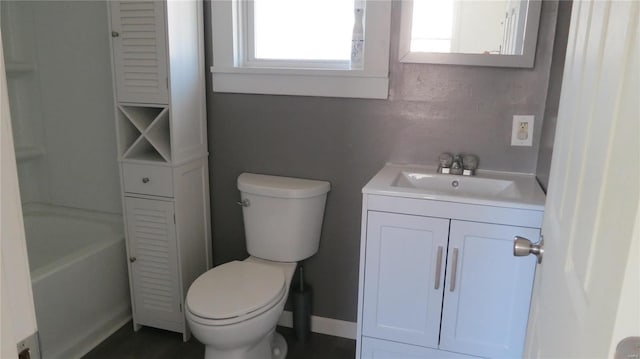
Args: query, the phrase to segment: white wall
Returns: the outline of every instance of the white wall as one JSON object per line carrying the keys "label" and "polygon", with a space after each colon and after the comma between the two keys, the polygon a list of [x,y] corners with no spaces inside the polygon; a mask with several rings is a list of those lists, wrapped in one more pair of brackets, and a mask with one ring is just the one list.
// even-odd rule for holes
{"label": "white wall", "polygon": [[43,119],[45,129],[44,140],[46,147],[46,175],[52,204],[111,212],[121,212],[112,92],[107,7],[105,1],[42,1],[34,3],[36,36]]}
{"label": "white wall", "polygon": [[[37,202],[116,213],[121,211],[113,110],[107,7],[105,1],[20,1],[16,2],[2,2],[3,29],[8,29],[4,40],[9,60],[30,66],[33,70],[11,73],[9,85],[15,136],[18,149],[20,183],[23,203]],[[20,155],[29,151],[37,155],[29,157]]]}
{"label": "white wall", "polygon": [[22,203],[39,202],[49,202],[50,198],[44,172],[44,127],[42,121],[39,78],[36,64],[37,60],[37,53],[35,45],[35,33],[33,4],[30,2],[0,1],[0,7],[2,34],[7,72],[7,78],[12,116],[12,123],[14,139],[18,161],[18,171]]}

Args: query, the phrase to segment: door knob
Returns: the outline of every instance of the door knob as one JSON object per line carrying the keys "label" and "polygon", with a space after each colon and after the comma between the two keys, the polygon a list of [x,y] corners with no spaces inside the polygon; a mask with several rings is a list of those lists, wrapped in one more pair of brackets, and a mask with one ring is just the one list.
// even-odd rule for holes
{"label": "door knob", "polygon": [[129,261],[132,263],[136,261],[138,259],[135,257],[131,256],[130,258],[129,256]]}
{"label": "door knob", "polygon": [[537,260],[539,264],[542,262],[544,250],[544,238],[537,244],[533,244],[529,239],[519,236],[515,236],[514,240],[514,244],[513,251],[514,256],[526,256],[530,254],[533,254],[537,256]]}

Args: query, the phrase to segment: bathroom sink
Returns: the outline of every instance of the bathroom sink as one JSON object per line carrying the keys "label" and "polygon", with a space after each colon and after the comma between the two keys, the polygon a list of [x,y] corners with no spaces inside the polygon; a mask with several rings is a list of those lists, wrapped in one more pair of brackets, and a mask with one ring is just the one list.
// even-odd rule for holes
{"label": "bathroom sink", "polygon": [[420,189],[440,193],[445,193],[458,196],[479,196],[483,197],[492,196],[500,196],[512,198],[516,198],[520,195],[513,180],[507,180],[466,176],[447,175],[408,171],[400,171],[391,185],[395,187],[404,187]]}
{"label": "bathroom sink", "polygon": [[464,176],[438,173],[436,167],[427,166],[396,164],[389,163],[377,173],[363,189],[363,193],[376,194],[388,196],[404,197],[436,200],[494,206],[507,206],[513,208],[532,209],[539,210],[544,209],[545,196],[534,176],[530,174],[478,170],[475,176]]}

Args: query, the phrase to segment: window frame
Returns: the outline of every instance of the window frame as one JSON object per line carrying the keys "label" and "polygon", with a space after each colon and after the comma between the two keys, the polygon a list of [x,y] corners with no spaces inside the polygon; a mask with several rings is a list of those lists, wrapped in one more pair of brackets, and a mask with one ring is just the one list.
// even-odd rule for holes
{"label": "window frame", "polygon": [[365,47],[362,65],[352,69],[348,61],[330,60],[323,61],[307,60],[298,60],[294,61],[262,59],[258,60],[248,58],[249,53],[246,40],[248,0],[211,0],[213,56],[213,65],[211,69],[214,92],[340,97],[387,99],[388,93],[391,0],[362,1],[365,7],[364,24]]}

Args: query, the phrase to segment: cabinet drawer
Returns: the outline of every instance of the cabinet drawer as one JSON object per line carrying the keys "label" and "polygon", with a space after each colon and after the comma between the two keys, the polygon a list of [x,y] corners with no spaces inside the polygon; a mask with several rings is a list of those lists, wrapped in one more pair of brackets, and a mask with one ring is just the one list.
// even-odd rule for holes
{"label": "cabinet drawer", "polygon": [[461,354],[418,346],[366,337],[362,337],[361,359],[450,359],[480,359],[479,357]]}
{"label": "cabinet drawer", "polygon": [[123,179],[125,192],[153,195],[168,197],[173,197],[172,167],[148,165],[130,164],[124,163],[122,166]]}

